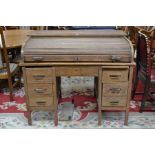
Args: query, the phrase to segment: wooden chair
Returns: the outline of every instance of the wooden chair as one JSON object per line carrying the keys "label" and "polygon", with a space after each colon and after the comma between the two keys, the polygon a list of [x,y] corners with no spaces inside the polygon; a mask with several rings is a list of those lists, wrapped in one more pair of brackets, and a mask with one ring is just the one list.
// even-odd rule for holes
{"label": "wooden chair", "polygon": [[[21,73],[19,68],[18,65],[18,64],[13,63],[9,63],[9,60],[7,51],[5,43],[5,41],[3,33],[3,30],[0,26],[0,39],[2,47],[0,47],[0,80],[8,80],[8,84],[10,93],[10,99],[12,102],[13,98],[13,87],[17,85],[20,81],[21,78],[20,73]],[[18,75],[19,80],[15,81],[15,75]]]}
{"label": "wooden chair", "polygon": [[152,66],[153,62],[152,56],[153,56],[151,49],[151,45],[150,43],[149,36],[141,32],[138,32],[137,49],[136,67],[136,78],[134,84],[134,86],[132,94],[132,99],[133,99],[136,93],[137,85],[138,85],[138,81],[141,80],[144,86],[144,91],[142,100],[140,110],[141,113],[144,109],[145,105],[145,102],[149,96],[150,97],[153,99],[155,99],[150,89],[155,87],[155,70]]}

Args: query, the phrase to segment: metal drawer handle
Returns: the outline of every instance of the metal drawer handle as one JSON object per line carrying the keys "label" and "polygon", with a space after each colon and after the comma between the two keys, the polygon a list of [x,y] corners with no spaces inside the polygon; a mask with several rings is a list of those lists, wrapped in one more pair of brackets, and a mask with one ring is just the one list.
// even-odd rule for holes
{"label": "metal drawer handle", "polygon": [[122,57],[118,56],[113,55],[111,58],[113,62],[119,62],[121,58]]}
{"label": "metal drawer handle", "polygon": [[48,89],[37,88],[33,90],[37,93],[43,93]]}
{"label": "metal drawer handle", "polygon": [[117,79],[121,77],[121,75],[110,75],[109,74],[110,78],[115,79]]}
{"label": "metal drawer handle", "polygon": [[112,93],[119,93],[121,90],[121,88],[110,88],[110,91],[112,91]]}
{"label": "metal drawer handle", "polygon": [[74,57],[74,61],[79,61],[79,58],[78,57]]}
{"label": "metal drawer handle", "polygon": [[34,75],[32,76],[36,79],[41,79],[47,77],[44,75]]}
{"label": "metal drawer handle", "polygon": [[35,61],[41,61],[45,58],[42,57],[36,56],[31,58]]}
{"label": "metal drawer handle", "polygon": [[45,101],[36,101],[36,103],[40,105],[43,105],[47,102]]}
{"label": "metal drawer handle", "polygon": [[111,105],[116,105],[120,102],[118,101],[111,101],[111,103],[110,101]]}

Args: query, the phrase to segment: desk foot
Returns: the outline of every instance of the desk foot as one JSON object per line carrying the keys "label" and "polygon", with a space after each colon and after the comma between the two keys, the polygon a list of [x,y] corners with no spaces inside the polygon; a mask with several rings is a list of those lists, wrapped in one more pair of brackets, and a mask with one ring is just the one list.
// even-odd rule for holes
{"label": "desk foot", "polygon": [[28,125],[30,125],[31,127],[32,123],[31,112],[32,111],[28,111]]}
{"label": "desk foot", "polygon": [[57,126],[58,126],[58,114],[57,109],[54,114],[54,125]]}
{"label": "desk foot", "polygon": [[127,127],[128,123],[128,119],[129,111],[128,109],[125,113],[125,116],[124,125],[126,125]]}

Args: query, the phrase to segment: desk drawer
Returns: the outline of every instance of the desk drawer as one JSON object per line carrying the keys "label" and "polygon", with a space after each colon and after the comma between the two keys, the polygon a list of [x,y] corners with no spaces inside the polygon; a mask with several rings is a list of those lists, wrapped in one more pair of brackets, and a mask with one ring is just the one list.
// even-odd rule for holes
{"label": "desk drawer", "polygon": [[98,67],[56,67],[56,75],[59,76],[98,76]]}
{"label": "desk drawer", "polygon": [[128,81],[128,69],[104,69],[102,73],[102,82],[123,82]]}
{"label": "desk drawer", "polygon": [[40,106],[39,107],[54,106],[53,101],[53,97],[49,96],[45,97],[35,97],[31,96],[33,97],[29,97],[29,106],[38,106],[36,107]]}
{"label": "desk drawer", "polygon": [[102,100],[102,106],[113,106],[111,107],[116,106],[126,106],[127,102],[127,97],[103,97]]}
{"label": "desk drawer", "polygon": [[53,95],[53,89],[51,88],[53,88],[52,84],[48,84],[46,83],[42,84],[38,83],[37,84],[33,83],[29,84],[28,85],[28,94],[32,96],[36,96],[49,95]]}
{"label": "desk drawer", "polygon": [[127,95],[128,87],[128,83],[126,82],[127,83],[122,83],[108,84],[103,84],[103,96],[112,96],[110,97],[117,96],[126,96]]}
{"label": "desk drawer", "polygon": [[50,68],[26,68],[26,72],[27,80],[28,83],[51,83],[53,78],[52,77],[52,69]]}

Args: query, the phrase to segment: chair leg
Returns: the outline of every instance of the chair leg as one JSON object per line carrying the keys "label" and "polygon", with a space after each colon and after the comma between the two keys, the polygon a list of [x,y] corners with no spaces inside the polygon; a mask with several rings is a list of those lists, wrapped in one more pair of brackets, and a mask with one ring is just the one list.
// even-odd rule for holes
{"label": "chair leg", "polygon": [[97,90],[98,86],[97,88],[98,84],[98,77],[94,77],[94,97],[96,98],[98,96],[98,92]]}
{"label": "chair leg", "polygon": [[13,86],[11,77],[8,77],[8,82],[10,95],[10,101],[13,101]]}
{"label": "chair leg", "polygon": [[139,78],[140,77],[136,76],[136,80],[135,78],[133,89],[132,92],[131,99],[133,99],[135,95],[138,84]]}
{"label": "chair leg", "polygon": [[22,68],[20,67],[18,72],[19,78],[19,88],[22,88],[21,77],[22,79]]}
{"label": "chair leg", "polygon": [[140,113],[142,113],[145,105],[145,102],[147,98],[149,91],[149,86],[147,80],[145,83],[144,90],[144,94],[142,100],[140,109]]}

